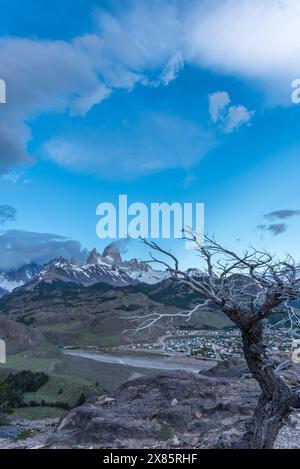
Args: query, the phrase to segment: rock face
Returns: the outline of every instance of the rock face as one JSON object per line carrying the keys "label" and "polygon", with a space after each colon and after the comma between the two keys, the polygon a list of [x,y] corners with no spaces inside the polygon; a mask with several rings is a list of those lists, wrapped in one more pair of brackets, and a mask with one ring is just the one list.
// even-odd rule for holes
{"label": "rock face", "polygon": [[118,243],[111,243],[110,245],[106,246],[106,247],[103,252],[103,258],[110,261],[110,262],[115,264],[117,265],[121,263],[122,263],[122,259],[120,249],[118,245]]}
{"label": "rock face", "polygon": [[46,445],[50,448],[69,448],[84,447],[105,448],[159,448],[186,447],[209,448],[226,447],[239,440],[243,430],[245,421],[251,414],[256,404],[259,391],[254,381],[242,378],[233,380],[221,378],[215,378],[184,372],[162,372],[128,381],[110,398],[94,398],[81,407],[72,410],[62,419],[58,428]]}
{"label": "rock face", "polygon": [[99,255],[96,249],[94,248],[89,255],[87,259],[87,264],[90,265],[97,264],[99,259]]}

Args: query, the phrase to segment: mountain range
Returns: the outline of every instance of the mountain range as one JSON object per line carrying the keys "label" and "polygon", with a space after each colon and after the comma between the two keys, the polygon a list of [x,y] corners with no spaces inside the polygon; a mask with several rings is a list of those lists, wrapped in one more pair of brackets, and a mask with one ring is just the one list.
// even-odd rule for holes
{"label": "mountain range", "polygon": [[78,265],[73,261],[62,258],[54,259],[44,265],[39,265],[32,263],[11,271],[0,270],[0,297],[9,294],[19,288],[23,288],[28,291],[32,290],[42,282],[50,283],[58,281],[80,285],[85,287],[93,285],[97,283],[104,283],[116,287],[133,285],[139,283],[145,283],[151,285],[158,283],[168,278],[169,273],[152,269],[147,262],[134,259],[127,261],[123,260],[119,250],[114,243],[105,248],[102,255],[98,253],[95,248],[91,251],[85,264]]}

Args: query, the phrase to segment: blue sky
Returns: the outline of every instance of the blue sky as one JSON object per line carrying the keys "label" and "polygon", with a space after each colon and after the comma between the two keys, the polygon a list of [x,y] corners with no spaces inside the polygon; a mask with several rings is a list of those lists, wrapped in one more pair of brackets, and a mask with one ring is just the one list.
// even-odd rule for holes
{"label": "blue sky", "polygon": [[[28,252],[28,260],[43,259],[43,252],[33,255],[25,242],[19,243],[23,231],[34,233],[49,233],[80,241],[82,248],[91,249],[95,246],[101,251],[107,242],[96,238],[96,206],[102,202],[117,202],[118,194],[128,194],[129,202],[205,202],[205,229],[220,241],[239,251],[251,244],[269,249],[278,254],[288,251],[299,260],[298,234],[300,229],[299,170],[299,136],[300,106],[291,102],[291,81],[300,77],[299,53],[300,39],[299,27],[300,5],[293,0],[242,0],[238,3],[231,0],[145,1],[55,0],[50,3],[45,0],[0,0],[0,76],[7,84],[7,103],[0,106],[0,206],[10,205],[17,210],[17,217],[0,225],[2,233],[13,230],[14,250],[6,267],[16,265],[24,260],[24,251]],[[179,241],[165,242],[179,255],[184,266],[196,263],[195,257]],[[142,244],[131,242],[126,256],[146,256]],[[76,253],[81,247],[76,243],[66,254]],[[6,242],[0,245],[2,252],[12,247]],[[34,246],[38,253],[42,242]]]}

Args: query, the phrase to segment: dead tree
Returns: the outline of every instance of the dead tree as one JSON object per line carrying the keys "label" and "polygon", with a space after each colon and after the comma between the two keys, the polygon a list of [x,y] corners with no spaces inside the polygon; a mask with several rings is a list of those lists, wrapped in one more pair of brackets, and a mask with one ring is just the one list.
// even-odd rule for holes
{"label": "dead tree", "polygon": [[[292,258],[288,256],[282,261],[277,260],[267,252],[252,248],[241,255],[223,247],[214,240],[206,237],[202,245],[193,232],[188,232],[185,238],[195,243],[195,250],[204,263],[203,275],[199,277],[188,271],[180,270],[178,259],[172,253],[161,248],[158,244],[144,240],[151,249],[151,260],[164,266],[175,281],[181,282],[199,294],[199,303],[194,309],[175,314],[154,313],[143,317],[138,326],[139,331],[152,326],[165,317],[173,318],[177,317],[189,319],[195,312],[207,307],[214,302],[241,331],[244,356],[252,374],[259,384],[261,393],[255,412],[247,426],[245,434],[238,447],[261,449],[272,448],[279,431],[292,410],[300,407],[300,394],[297,389],[291,389],[280,376],[268,354],[265,346],[263,332],[265,320],[280,307],[281,312],[285,310],[290,322],[297,317],[289,302],[299,297],[299,280],[297,276],[297,268]],[[159,257],[154,256],[153,252],[158,253]]]}

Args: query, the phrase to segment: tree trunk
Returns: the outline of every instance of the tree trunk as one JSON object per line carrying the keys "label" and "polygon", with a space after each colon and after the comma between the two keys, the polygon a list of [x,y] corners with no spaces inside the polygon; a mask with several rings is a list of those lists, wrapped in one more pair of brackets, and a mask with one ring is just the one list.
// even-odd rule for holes
{"label": "tree trunk", "polygon": [[261,321],[241,327],[244,353],[248,365],[253,376],[259,383],[262,393],[256,408],[252,419],[247,425],[246,432],[241,443],[241,447],[255,449],[268,449],[272,448],[279,432],[284,423],[284,419],[290,414],[290,402],[293,394],[289,388],[280,377],[275,374],[272,362],[268,359],[263,341],[263,326]]}

